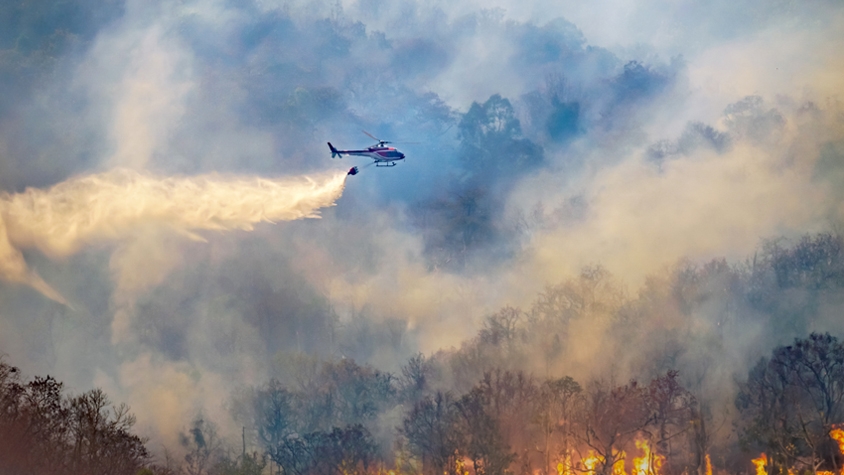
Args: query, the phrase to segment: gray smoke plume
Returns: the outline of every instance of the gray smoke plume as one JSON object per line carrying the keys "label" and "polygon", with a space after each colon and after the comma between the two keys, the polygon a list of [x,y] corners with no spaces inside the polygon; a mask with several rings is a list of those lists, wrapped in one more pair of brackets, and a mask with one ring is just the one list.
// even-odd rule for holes
{"label": "gray smoke plume", "polygon": [[[6,92],[0,104],[0,351],[32,374],[52,373],[79,392],[95,385],[132,407],[145,434],[168,444],[198,411],[231,427],[226,402],[232,391],[281,373],[290,353],[355,359],[395,371],[412,353],[450,351],[476,335],[485,318],[507,305],[529,310],[547,286],[579,281],[583,269],[601,265],[612,277],[607,296],[628,301],[668,286],[679,261],[698,264],[725,257],[734,266],[751,259],[764,240],[841,229],[844,180],[844,131],[840,106],[844,17],[840,2],[815,0],[800,5],[747,0],[691,5],[655,0],[631,2],[400,1],[170,2],[77,0],[43,11],[15,5],[13,15],[0,15],[0,79]],[[602,351],[613,330],[607,320],[577,319],[563,355],[553,365],[527,357],[527,368],[582,377],[616,368],[636,368],[685,346],[687,367],[707,361],[709,393],[729,393],[734,373],[792,334],[774,334],[747,319],[719,337],[720,296],[693,317],[644,312],[642,328],[672,328],[675,336],[651,355],[644,335],[619,353]],[[360,149],[371,143],[361,130],[394,142],[408,157],[392,169],[366,168],[346,186],[324,142]],[[809,326],[837,329],[826,309]],[[281,221],[308,216],[337,201],[316,220]],[[367,162],[346,156],[342,168]],[[695,336],[680,330],[706,328]]]}

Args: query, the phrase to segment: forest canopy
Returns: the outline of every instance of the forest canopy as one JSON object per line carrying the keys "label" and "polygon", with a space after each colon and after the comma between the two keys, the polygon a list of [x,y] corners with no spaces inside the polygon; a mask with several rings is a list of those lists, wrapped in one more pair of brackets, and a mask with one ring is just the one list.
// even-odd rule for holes
{"label": "forest canopy", "polygon": [[[719,308],[743,308],[733,318],[767,319],[774,325],[786,290],[805,292],[800,310],[807,325],[826,299],[839,299],[843,254],[840,237],[825,234],[805,237],[793,245],[766,244],[749,263],[731,266],[721,259],[701,266],[683,264],[661,283],[654,282],[633,298],[602,268],[586,268],[578,278],[545,288],[528,311],[507,307],[487,317],[475,338],[454,349],[410,358],[395,374],[351,359],[335,359],[303,354],[281,358],[285,373],[258,386],[240,388],[229,396],[231,415],[242,429],[242,441],[226,439],[215,421],[199,416],[180,433],[180,446],[167,448],[167,458],[153,457],[144,439],[134,433],[135,418],[125,404],[114,405],[100,388],[73,397],[52,377],[23,378],[21,370],[4,360],[0,366],[0,462],[5,473],[135,473],[142,468],[155,473],[259,473],[263,470],[302,475],[337,475],[395,470],[410,474],[577,474],[706,474],[714,470],[729,473],[747,472],[752,458],[765,454],[764,463],[771,474],[783,471],[838,472],[844,460],[837,441],[844,440],[844,343],[830,333],[811,333],[773,348],[736,377],[735,398],[728,404],[708,390],[707,362],[683,356],[688,349],[672,343],[669,328],[640,328],[644,313],[660,311],[666,325],[677,325],[719,300]],[[619,359],[640,336],[651,343],[651,359],[636,361],[630,377],[621,380],[617,364],[604,373],[584,373],[576,378],[561,372],[571,332],[580,318],[616,327],[620,339],[603,343]],[[742,324],[722,316],[723,327]]]}

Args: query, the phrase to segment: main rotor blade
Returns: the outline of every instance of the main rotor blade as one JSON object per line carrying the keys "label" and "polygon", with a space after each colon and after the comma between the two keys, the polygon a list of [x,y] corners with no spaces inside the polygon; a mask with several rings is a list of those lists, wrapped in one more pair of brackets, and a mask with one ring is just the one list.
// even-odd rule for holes
{"label": "main rotor blade", "polygon": [[371,138],[379,142],[380,142],[380,139],[379,139],[373,135],[364,130],[362,130],[362,132]]}

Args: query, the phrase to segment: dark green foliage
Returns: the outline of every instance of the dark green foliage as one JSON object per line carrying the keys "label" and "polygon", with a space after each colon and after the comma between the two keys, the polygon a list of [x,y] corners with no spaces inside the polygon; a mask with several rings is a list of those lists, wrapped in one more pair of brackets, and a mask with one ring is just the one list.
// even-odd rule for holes
{"label": "dark green foliage", "polygon": [[326,363],[323,368],[321,376],[328,386],[325,391],[326,397],[334,401],[334,409],[333,420],[341,425],[358,424],[373,420],[378,414],[381,408],[392,401],[395,393],[392,375],[375,369],[368,365],[362,366],[349,359],[342,359],[335,363]]}
{"label": "dark green foliage", "polygon": [[342,428],[335,427],[330,431],[320,431],[287,437],[269,457],[282,468],[284,472],[294,475],[341,475],[356,470],[365,471],[375,460],[377,447],[370,434],[363,426],[358,424]]}
{"label": "dark green foliage", "polygon": [[544,163],[543,148],[523,136],[520,123],[509,100],[497,94],[482,104],[474,103],[457,125],[460,142],[459,161],[462,173],[446,185],[442,196],[422,204],[417,214],[417,224],[423,229],[428,253],[435,265],[458,268],[466,264],[473,252],[484,249],[486,259],[506,256],[506,230],[502,222],[505,196],[520,177],[535,170]]}
{"label": "dark green foliage", "polygon": [[[393,402],[395,391],[392,374],[376,370],[370,366],[362,366],[349,359],[342,359],[335,362],[323,362],[318,374],[307,386],[292,392],[290,400],[295,418],[291,420],[292,424],[288,430],[299,434],[321,431],[329,431],[337,427],[371,423],[379,414],[380,410]],[[285,391],[277,387],[274,391]]]}
{"label": "dark green foliage", "polygon": [[291,387],[273,378],[268,384],[242,394],[234,406],[238,408],[236,416],[257,438],[257,442],[269,459],[287,471],[297,475],[316,474],[329,475],[343,465],[350,470],[368,466],[380,451],[367,426],[374,426],[379,415],[396,404],[396,389],[392,375],[356,363],[349,358],[336,361],[321,362],[308,360],[302,363],[299,372],[291,376],[297,383]]}
{"label": "dark green foliage", "polygon": [[476,176],[496,180],[517,176],[543,163],[543,153],[541,147],[522,137],[521,127],[510,101],[497,94],[492,96],[483,104],[473,103],[468,112],[464,115],[459,124],[462,151],[461,155],[464,167]]}
{"label": "dark green foliage", "polygon": [[660,92],[670,84],[670,78],[637,61],[633,60],[624,65],[622,73],[615,78],[614,87],[620,101],[629,101],[647,97]]}

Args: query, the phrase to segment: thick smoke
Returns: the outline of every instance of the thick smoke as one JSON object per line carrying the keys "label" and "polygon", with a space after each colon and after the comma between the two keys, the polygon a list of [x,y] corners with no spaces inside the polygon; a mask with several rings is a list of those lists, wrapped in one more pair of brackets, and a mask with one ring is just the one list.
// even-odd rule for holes
{"label": "thick smoke", "polygon": [[[704,6],[652,0],[621,2],[414,1],[152,2],[128,0],[99,8],[82,1],[63,4],[67,10],[0,16],[0,79],[9,92],[0,101],[0,272],[0,352],[31,373],[53,373],[80,391],[96,384],[132,406],[145,432],[167,442],[199,411],[225,424],[230,392],[286,373],[291,353],[360,360],[394,371],[416,350],[429,354],[460,347],[504,304],[530,310],[547,286],[589,288],[581,270],[600,266],[613,277],[601,281],[609,306],[667,292],[682,262],[698,264],[721,258],[743,266],[766,240],[841,229],[844,181],[841,88],[844,15],[838,2],[718,1]],[[707,365],[706,394],[730,394],[735,373],[800,329],[839,330],[828,309],[794,327],[723,316],[734,300],[716,290],[702,310],[691,315],[641,307],[642,329],[628,345],[617,342],[608,312],[581,315],[572,322],[566,348],[552,365],[534,355],[521,360],[529,370],[578,376],[633,373],[650,360],[673,360],[690,371]],[[408,159],[393,169],[366,168],[343,190],[343,175],[323,171],[333,167],[325,142],[349,149],[370,144],[362,129],[397,143]],[[300,220],[260,227],[256,223],[308,217],[337,201],[319,221]],[[644,331],[671,331],[664,346],[652,344]],[[307,174],[312,180],[256,178]],[[19,283],[28,285],[64,305],[55,305]],[[444,376],[444,387],[471,383]],[[614,341],[619,351],[604,351],[604,341]],[[253,233],[207,231],[252,228]],[[347,156],[344,166],[365,164]]]}

